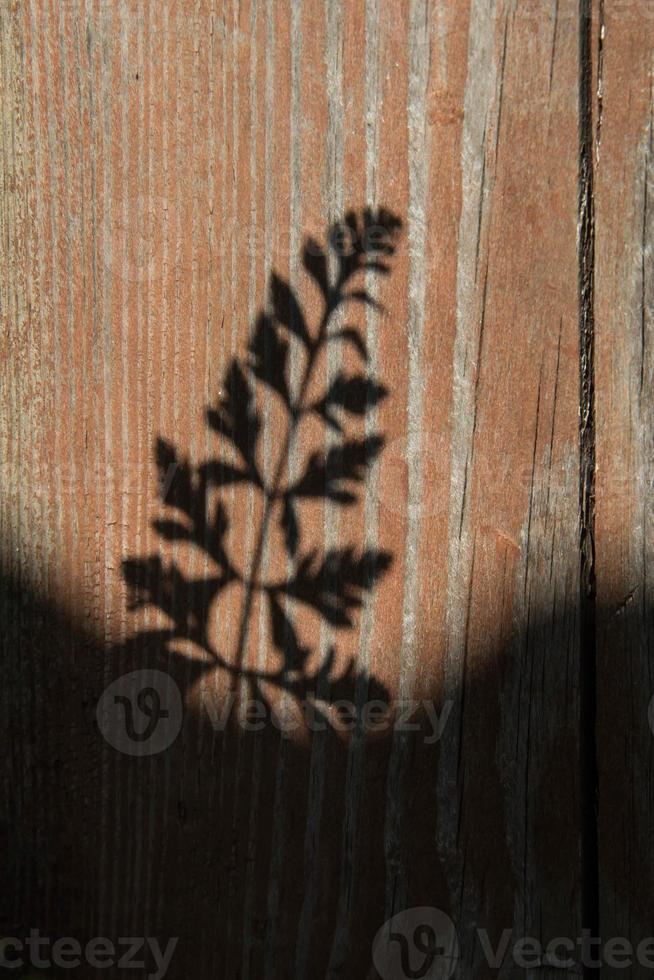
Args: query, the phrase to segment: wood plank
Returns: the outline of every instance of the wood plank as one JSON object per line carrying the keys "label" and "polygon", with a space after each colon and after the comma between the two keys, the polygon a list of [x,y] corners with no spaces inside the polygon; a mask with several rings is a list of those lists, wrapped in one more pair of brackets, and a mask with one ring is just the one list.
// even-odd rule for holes
{"label": "wood plank", "polygon": [[[515,935],[536,935],[546,942],[554,935],[576,935],[579,928],[578,806],[577,571],[577,312],[575,268],[577,86],[576,7],[554,5],[542,19],[480,4],[472,8],[462,149],[464,194],[458,242],[457,327],[452,358],[453,383],[447,577],[444,642],[444,691],[456,704],[442,742],[438,787],[438,833],[465,930],[468,970],[474,969],[473,927],[483,921],[496,934],[510,921]],[[567,806],[553,809],[549,801],[554,785]]]}
{"label": "wood plank", "polygon": [[[220,6],[211,1],[3,4],[2,233],[6,277],[3,444],[2,550],[7,689],[2,706],[14,752],[3,782],[14,824],[2,930],[39,928],[49,936],[180,937],[167,977],[373,977],[372,940],[388,917],[413,906],[438,906],[454,920],[462,950],[461,975],[485,975],[477,929],[523,937],[577,936],[581,928],[578,489],[578,6],[571,0],[532,5],[507,2],[246,2]],[[278,528],[256,548],[266,505],[255,479],[225,483],[218,492],[227,522],[224,545],[239,575],[279,581],[285,649],[272,630],[269,594],[231,578],[212,605],[208,634],[199,640],[189,616],[191,594],[161,575],[148,608],[132,610],[124,560],[176,562],[190,580],[209,580],[221,565],[209,548],[165,541],[152,522],[173,516],[160,505],[154,443],[162,438],[196,466],[211,457],[241,468],[245,449],[207,427],[206,408],[228,397],[233,361],[252,382],[264,479],[298,480],[310,457],[342,439],[317,414],[286,442],[290,414],[272,385],[254,378],[248,344],[257,314],[271,303],[271,273],[289,283],[314,330],[324,307],[300,254],[305,235],[323,241],[330,224],[366,207],[390,209],[403,223],[388,278],[369,272],[358,281],[380,304],[335,313],[333,330],[354,323],[368,350],[367,368],[389,391],[344,420],[349,438],[385,438],[349,508],[322,493],[298,503],[299,551],[291,555]],[[170,673],[186,698],[183,731],[168,750],[144,759],[117,752],[99,732],[95,706],[109,683],[145,666]],[[418,701],[419,733],[313,732],[245,731],[239,717],[257,674],[275,674],[259,684],[274,705],[297,708],[298,692],[352,700],[360,711],[372,699]],[[289,598],[288,584],[306,553],[348,547],[389,552],[391,569],[361,595],[351,630]],[[339,375],[363,370],[357,350],[333,344],[318,365],[307,397],[316,399]],[[306,353],[301,338],[287,338],[290,385],[300,388]],[[288,662],[291,629],[309,652],[295,675]],[[241,698],[222,732],[215,720],[235,690]],[[424,738],[444,708],[449,711],[440,742]],[[607,198],[605,214],[618,221],[619,203]],[[333,646],[332,668],[318,673]]]}
{"label": "wood plank", "polygon": [[[597,497],[596,509],[598,638],[598,714],[600,886],[602,936],[626,936],[635,946],[651,933],[651,899],[654,865],[651,836],[652,777],[651,772],[652,732],[648,711],[652,690],[652,446],[652,222],[651,203],[654,198],[652,151],[652,74],[654,50],[654,6],[637,2],[616,9],[606,3],[596,30],[595,65],[599,98],[595,105],[596,171],[595,187],[596,271],[595,316],[597,359]],[[643,975],[635,964],[625,975]]]}

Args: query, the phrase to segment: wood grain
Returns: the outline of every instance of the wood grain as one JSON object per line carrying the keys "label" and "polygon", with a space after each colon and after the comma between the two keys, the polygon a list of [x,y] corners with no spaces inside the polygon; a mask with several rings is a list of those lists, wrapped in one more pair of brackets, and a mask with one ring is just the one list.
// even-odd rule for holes
{"label": "wood grain", "polygon": [[[141,0],[0,3],[2,82],[2,471],[0,511],[3,593],[4,733],[11,747],[3,775],[2,838],[10,855],[0,921],[4,935],[135,936],[180,937],[168,978],[374,978],[371,942],[384,921],[405,908],[432,905],[452,917],[461,946],[460,976],[492,976],[477,934],[577,938],[599,909],[603,936],[647,936],[651,876],[649,579],[650,435],[652,24],[648,2],[466,0],[192,2]],[[389,208],[404,224],[389,278],[364,280],[380,305],[336,315],[340,327],[354,319],[388,397],[352,423],[358,438],[382,432],[386,447],[369,470],[359,504],[348,509],[322,497],[301,506],[301,537],[321,552],[344,546],[390,551],[392,567],[365,599],[349,632],[287,605],[314,671],[335,646],[334,667],[316,691],[323,700],[345,694],[361,709],[374,696],[417,702],[421,733],[312,732],[244,731],[236,708],[223,732],[212,723],[235,685],[196,642],[162,643],[153,633],[166,624],[155,608],[132,611],[122,561],[161,555],[199,579],[214,574],[206,552],[163,543],[151,523],[162,516],[153,447],[162,437],[197,465],[218,450],[235,466],[239,454],[206,426],[205,408],[223,395],[231,361],[246,363],[248,341],[274,272],[293,287],[311,324],[320,316],[320,296],[300,260],[306,236],[323,241],[329,224],[366,206]],[[183,729],[170,750],[141,760],[117,753],[97,730],[96,703],[110,681],[144,666],[169,671],[186,698]],[[212,612],[212,641],[231,664],[240,648],[244,671],[274,671],[279,664],[265,599],[254,597],[240,645],[244,590],[229,586]],[[307,455],[333,446],[339,437],[316,420],[285,445],[278,396],[263,387],[256,395],[264,472],[299,477]],[[264,505],[255,484],[234,483],[221,489],[234,564],[251,574]],[[584,592],[579,419],[592,408],[594,507],[587,512],[597,591]],[[334,345],[315,372],[316,392],[358,364],[356,352]],[[293,574],[281,536],[264,540],[259,572],[272,580]],[[426,741],[427,705],[449,713],[440,741]],[[580,384],[580,361],[592,334],[594,398]],[[290,337],[289,376],[295,387],[303,376],[303,343]],[[596,755],[599,774],[599,822],[587,766]],[[580,972],[544,964],[527,972],[542,978]],[[508,952],[500,976],[520,973]]]}
{"label": "wood grain", "polygon": [[597,520],[598,662],[598,734],[601,921],[605,935],[629,936],[635,945],[650,933],[650,900],[654,871],[650,835],[652,730],[647,711],[652,692],[651,514],[652,510],[652,220],[652,79],[653,55],[651,6],[634,4],[625,18],[606,5],[596,26],[599,77],[597,87],[602,99],[594,105],[596,166]]}

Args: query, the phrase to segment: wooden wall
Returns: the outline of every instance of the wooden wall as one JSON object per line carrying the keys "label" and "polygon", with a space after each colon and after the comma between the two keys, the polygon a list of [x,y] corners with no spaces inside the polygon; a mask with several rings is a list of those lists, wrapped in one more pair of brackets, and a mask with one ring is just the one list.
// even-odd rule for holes
{"label": "wooden wall", "polygon": [[[651,934],[654,867],[652,745],[647,706],[652,695],[652,306],[653,0],[401,0],[1,0],[1,305],[2,309],[0,536],[3,581],[3,726],[8,748],[0,826],[7,854],[0,927],[7,934],[179,937],[168,978],[373,978],[371,942],[383,922],[402,909],[431,905],[448,913],[458,930],[461,978],[490,975],[474,930],[543,938],[579,936],[583,928],[636,941]],[[288,335],[287,372],[291,389],[301,385],[305,353],[295,312],[284,326],[270,277],[289,284],[309,325],[320,321],[322,295],[301,257],[308,235],[324,244],[330,224],[366,207],[387,209],[402,221],[387,277],[368,270],[358,282],[377,301],[336,310],[336,328],[354,325],[385,395],[351,411],[346,427],[360,443],[380,432],[385,447],[366,461],[353,507],[322,491],[298,502],[299,552],[275,530],[262,544],[260,572],[288,584],[308,551],[387,552],[391,566],[376,581],[368,568],[350,629],[287,595],[285,641],[275,637],[266,597],[229,581],[206,613],[211,637],[200,643],[187,622],[197,594],[187,586],[215,574],[210,551],[163,539],[155,450],[159,438],[196,466],[220,453],[234,467],[240,454],[207,424],[206,408],[230,396],[230,364],[251,370],[248,342],[260,310],[272,311]],[[209,722],[234,691],[244,700],[258,675],[277,672],[283,681],[262,684],[272,702],[294,704],[300,682],[322,697],[410,699],[449,710],[440,741],[402,732],[244,731],[235,711],[223,732]],[[169,672],[185,696],[182,732],[167,751],[140,759],[118,753],[99,732],[95,705],[109,682],[144,666]],[[310,455],[327,451],[344,438],[317,415],[285,443],[287,420],[272,385],[253,383],[260,466],[298,480]],[[239,570],[251,567],[265,510],[256,484],[243,479],[220,486],[228,550]],[[158,580],[154,602],[136,610],[125,563],[158,555],[183,567],[186,578]],[[333,344],[315,369],[316,398],[338,375],[363,370],[354,344]],[[295,633],[304,652],[298,675],[288,657]],[[560,978],[562,970],[544,966],[526,974]],[[500,976],[523,975],[508,958]]]}

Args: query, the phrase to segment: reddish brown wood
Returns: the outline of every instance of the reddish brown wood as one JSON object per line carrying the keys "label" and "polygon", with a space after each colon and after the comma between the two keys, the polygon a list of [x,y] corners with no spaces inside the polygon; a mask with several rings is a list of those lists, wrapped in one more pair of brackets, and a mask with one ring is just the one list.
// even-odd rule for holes
{"label": "reddish brown wood", "polygon": [[[4,778],[10,860],[0,927],[7,936],[36,926],[51,936],[179,936],[168,977],[374,977],[371,944],[383,921],[406,907],[435,906],[453,918],[461,945],[461,976],[488,975],[476,929],[548,940],[580,935],[593,882],[581,869],[592,805],[583,776],[582,670],[595,651],[580,597],[579,337],[581,317],[579,227],[594,201],[579,195],[585,92],[594,100],[595,245],[597,658],[600,872],[599,906],[604,935],[646,935],[649,890],[648,563],[649,477],[649,163],[651,127],[651,19],[646,1],[592,7],[592,22],[574,0],[543,2],[241,2],[10,2],[0,8],[2,79],[3,402],[1,527],[6,733],[12,747]],[[211,724],[236,685],[197,642],[132,639],[167,623],[153,606],[134,613],[121,567],[127,557],[163,556],[199,579],[216,571],[204,551],[160,540],[154,445],[161,436],[197,465],[221,444],[206,426],[205,408],[222,394],[231,360],[247,361],[247,343],[274,272],[290,284],[314,325],[321,301],[300,260],[306,235],[323,240],[328,224],[367,205],[393,210],[404,224],[390,278],[364,283],[384,307],[348,310],[390,395],[351,425],[356,438],[381,430],[387,442],[352,509],[318,498],[300,506],[301,537],[320,551],[347,546],[389,550],[393,562],[345,632],[290,603],[312,673],[335,645],[334,667],[319,696],[344,692],[361,707],[374,695],[450,706],[441,741],[397,733],[375,738],[334,732],[245,733],[235,712],[223,733]],[[170,750],[147,759],[124,757],[103,740],[96,721],[96,702],[111,680],[147,665],[170,672],[186,698],[183,730]],[[256,593],[243,621],[244,589],[234,584],[219,593],[210,641],[229,664],[269,671],[279,666],[266,602]],[[241,571],[253,564],[264,507],[257,487],[243,482],[222,488],[229,552]],[[286,418],[276,394],[260,386],[262,457],[271,476],[284,445]],[[338,439],[314,418],[281,456],[280,477],[298,478],[306,457]],[[354,350],[333,347],[317,369],[308,396],[360,362]],[[285,580],[293,567],[276,532],[261,546],[261,575]],[[297,385],[303,369],[302,345],[290,339],[290,377]],[[227,461],[240,461],[222,438]]]}

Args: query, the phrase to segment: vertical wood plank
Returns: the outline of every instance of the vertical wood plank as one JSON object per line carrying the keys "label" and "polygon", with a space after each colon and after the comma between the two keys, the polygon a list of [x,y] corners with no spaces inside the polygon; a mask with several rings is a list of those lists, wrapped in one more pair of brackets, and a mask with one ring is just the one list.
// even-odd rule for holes
{"label": "vertical wood plank", "polygon": [[[439,835],[452,890],[464,921],[469,970],[476,954],[471,928],[481,920],[497,931],[510,921],[516,930],[544,938],[578,931],[577,738],[578,731],[576,554],[577,516],[577,375],[576,214],[577,65],[575,4],[552,5],[545,17],[530,16],[530,9],[472,4],[462,144],[462,200],[458,247],[456,331],[452,357],[451,458],[444,652],[444,690],[456,705],[441,745],[438,790]],[[543,812],[555,784],[571,809]],[[560,858],[554,862],[550,848],[557,840]]]}
{"label": "vertical wood plank", "polygon": [[[595,172],[597,403],[597,479],[596,504],[598,636],[598,717],[600,884],[601,929],[604,937],[625,936],[636,946],[651,933],[650,899],[654,872],[651,836],[652,779],[651,775],[652,619],[651,570],[652,554],[652,280],[652,201],[654,192],[652,164],[652,91],[654,7],[647,3],[602,6],[595,33],[596,104],[595,109]],[[635,964],[625,975],[640,975]]]}

